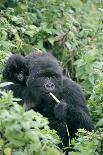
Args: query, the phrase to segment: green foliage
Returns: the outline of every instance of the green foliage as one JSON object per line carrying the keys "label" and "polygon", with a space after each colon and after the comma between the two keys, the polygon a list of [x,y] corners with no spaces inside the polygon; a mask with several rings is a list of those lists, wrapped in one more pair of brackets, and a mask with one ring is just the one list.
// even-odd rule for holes
{"label": "green foliage", "polygon": [[74,140],[72,140],[72,144],[74,145],[75,152],[71,152],[70,155],[88,155],[86,154],[91,155],[102,155],[102,147],[103,133],[103,129],[102,131],[97,133],[89,132],[86,131],[82,129],[79,129],[78,132],[77,137],[78,135],[78,139]]}
{"label": "green foliage", "polygon": [[91,94],[91,92],[96,83],[97,79],[102,80],[103,80],[103,58],[100,59],[98,53],[97,53],[94,51],[87,51],[86,53],[82,55],[80,59],[79,59],[74,63],[75,65],[76,71],[76,75],[78,82],[80,81],[83,87],[87,94]]}
{"label": "green foliage", "polygon": [[9,55],[10,57],[10,53],[6,53],[6,52],[0,50],[0,80],[2,78],[2,74],[1,76],[3,69],[3,68],[5,61],[8,57]]}
{"label": "green foliage", "polygon": [[75,68],[72,63],[79,58],[81,59],[82,55],[87,51],[97,51],[97,53],[102,52],[101,47],[103,47],[102,42],[103,42],[102,35],[103,35],[102,30],[102,14],[103,10],[102,9],[103,5],[102,1],[93,0],[95,1],[87,0],[84,1],[80,0],[75,1],[75,0],[64,1],[60,0],[56,1],[57,0],[43,0],[35,1],[31,0],[29,1],[21,0],[23,1],[17,0],[2,0],[1,3],[0,23],[1,43],[1,48],[5,51],[9,51],[27,53],[36,49],[43,50],[43,51],[48,50],[53,51],[54,54],[63,62],[63,66],[66,73],[69,71],[71,76],[75,79]]}
{"label": "green foliage", "polygon": [[[61,64],[66,75],[69,73],[71,78],[77,81],[82,85],[86,94],[90,96],[89,102],[89,106],[93,120],[97,127],[103,127],[103,59],[103,0],[93,0],[36,0],[1,0],[0,3],[0,80],[2,79],[2,75],[1,75],[5,61],[11,53],[19,53],[26,54],[32,51],[48,51],[53,53],[57,57]],[[55,146],[55,139],[54,132],[48,129],[48,123],[46,119],[42,118],[42,116],[32,111],[25,112],[23,108],[18,105],[10,100],[13,98],[11,94],[7,94],[3,93],[5,97],[0,99],[0,124],[0,128],[3,132],[3,136],[0,141],[0,148],[1,154],[9,155],[12,152],[13,155],[32,155],[37,154],[45,155],[60,154]],[[101,152],[98,150],[100,142],[98,141],[97,134],[93,133],[87,133],[86,132],[87,136],[80,134],[78,139],[74,145],[82,152],[75,152],[71,155],[82,155],[88,154],[92,155],[97,155]],[[41,124],[44,122],[43,126],[47,130],[39,129],[40,122]],[[34,120],[32,119],[38,116],[38,120]],[[31,127],[31,123],[33,123],[33,130]],[[44,134],[42,142],[40,139]],[[97,84],[97,79],[99,81]]]}
{"label": "green foliage", "polygon": [[103,128],[103,81],[98,81],[96,85],[94,87],[93,92],[89,99],[89,107],[91,112],[92,118],[95,123],[97,123],[97,126],[102,126]]}
{"label": "green foliage", "polygon": [[[20,52],[24,54],[35,50],[50,51],[59,59],[66,75],[69,73],[72,78],[77,80],[81,82],[86,92],[87,93],[91,93],[90,92],[93,87],[95,82],[95,78],[97,78],[98,74],[94,75],[94,69],[93,64],[94,66],[93,60],[87,60],[94,55],[93,57],[98,59],[97,61],[100,66],[103,59],[100,55],[103,56],[102,51],[103,43],[102,45],[103,40],[102,33],[103,26],[102,25],[103,21],[102,16],[103,11],[102,9],[103,5],[102,1],[80,0],[74,1],[76,0],[68,0],[70,1],[64,0],[65,1],[60,0],[56,1],[57,0],[43,0],[35,1],[31,0],[29,1],[21,0],[23,1],[17,0],[2,0],[0,5],[1,9],[0,16],[0,50],[3,50],[5,52]],[[89,50],[92,55],[90,56],[88,56]],[[84,63],[82,64],[79,70],[80,63]],[[90,66],[91,73],[88,71]],[[87,62],[89,65],[87,69]],[[74,64],[76,60],[76,66]],[[96,68],[98,65],[96,63]],[[89,79],[87,78],[89,75]]]}
{"label": "green foliage", "polygon": [[46,118],[42,118],[44,117],[38,113],[34,112],[33,110],[26,112],[25,112],[23,107],[12,101],[13,97],[11,92],[6,93],[4,92],[3,91],[3,96],[4,97],[0,98],[0,130],[1,134],[0,143],[0,150],[2,153],[8,151],[9,153],[7,155],[12,153],[14,155],[52,155],[52,153],[55,155],[60,155],[60,152],[57,147],[56,144],[59,143],[59,138],[54,130],[50,130],[48,126],[48,122]]}

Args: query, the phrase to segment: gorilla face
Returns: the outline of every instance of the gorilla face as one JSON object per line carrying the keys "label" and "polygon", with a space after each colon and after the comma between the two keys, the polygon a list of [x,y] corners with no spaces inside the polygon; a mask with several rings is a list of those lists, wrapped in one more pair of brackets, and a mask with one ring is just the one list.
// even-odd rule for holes
{"label": "gorilla face", "polygon": [[18,54],[14,54],[16,55],[12,55],[8,60],[6,63],[3,73],[3,79],[6,79],[11,81],[15,83],[22,84],[26,82],[26,80],[28,73],[28,69],[26,65],[25,58],[22,56]]}
{"label": "gorilla face", "polygon": [[19,71],[20,72],[15,74],[15,79],[17,79],[17,81],[21,81],[19,82],[25,81],[25,71],[22,69],[23,70]]}
{"label": "gorilla face", "polygon": [[33,97],[35,98],[39,96],[40,96],[39,100],[40,98],[42,99],[48,96],[50,92],[52,92],[57,95],[58,91],[59,93],[62,86],[62,78],[60,74],[58,72],[58,75],[55,71],[47,70],[49,71],[45,70],[41,73],[40,72],[34,73],[36,72],[32,71],[27,81],[27,84],[28,88],[30,91]]}
{"label": "gorilla face", "polygon": [[[62,73],[58,66],[59,66],[57,62],[55,64],[51,62],[53,61],[48,61],[48,59],[44,61],[41,60],[43,59],[37,61],[37,60],[36,58],[36,62],[33,68],[30,72],[27,82],[28,89],[30,90],[30,94],[32,94],[32,96],[36,101],[36,97],[38,101],[38,98],[40,103],[40,99],[41,101],[42,99],[47,101],[50,97],[49,93],[51,92],[55,95],[58,96],[60,94],[63,83],[62,77]],[[54,60],[53,57],[51,60],[55,61]],[[46,67],[45,65],[46,63]],[[39,98],[38,97],[39,95]]]}
{"label": "gorilla face", "polygon": [[[16,82],[17,83],[21,83],[21,84],[26,81],[26,75],[25,77],[26,74],[24,68],[21,68],[19,71],[17,67],[15,70],[15,66],[13,70],[12,68],[12,71],[11,71],[13,75],[13,77],[11,77],[12,81],[15,83]],[[16,71],[16,69],[17,69],[17,70]]]}

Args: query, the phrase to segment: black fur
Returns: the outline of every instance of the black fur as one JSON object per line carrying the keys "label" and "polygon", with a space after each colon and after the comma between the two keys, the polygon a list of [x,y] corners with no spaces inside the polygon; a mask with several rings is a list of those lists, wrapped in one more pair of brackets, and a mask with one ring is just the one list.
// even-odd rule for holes
{"label": "black fur", "polygon": [[[86,105],[86,101],[83,93],[79,85],[62,74],[62,70],[59,65],[57,61],[51,54],[45,53],[31,53],[33,54],[29,54],[26,58],[26,66],[27,64],[29,70],[29,74],[27,80],[26,82],[25,80],[25,86],[23,86],[19,82],[19,85],[14,85],[14,89],[12,89],[15,93],[15,89],[17,92],[16,97],[21,97],[23,100],[26,107],[26,109],[31,109],[31,108],[38,112],[40,112],[43,116],[47,117],[50,123],[51,128],[56,130],[58,134],[61,138],[65,146],[68,146],[68,137],[66,125],[67,124],[70,134],[70,136],[72,139],[79,128],[84,128],[92,132],[93,128],[93,127],[88,110]],[[45,84],[46,83],[49,78],[49,81],[55,85],[51,91],[48,90],[50,89],[46,89]],[[51,92],[59,99],[60,103],[56,103],[56,101],[50,96],[49,92]],[[5,68],[6,71],[9,66],[10,66],[9,70],[13,64],[11,65],[8,63]],[[19,96],[20,90],[18,89],[22,89],[22,94]],[[8,73],[6,78],[7,80],[8,78]]]}
{"label": "black fur", "polygon": [[[19,54],[14,54],[10,57],[9,58],[6,63],[3,71],[3,79],[6,80],[19,84],[25,84],[26,82],[26,77],[28,74],[28,68],[26,64],[25,58],[21,55]],[[20,76],[21,74],[21,78]]]}
{"label": "black fur", "polygon": [[28,73],[28,66],[27,68],[25,57],[19,54],[13,54],[13,55],[9,57],[4,67],[3,74],[3,82],[8,81],[8,82],[12,82],[14,83],[13,85],[5,86],[5,88],[3,89],[8,90],[12,90],[15,97],[20,98],[22,98],[24,101],[24,93],[26,89],[26,84]]}

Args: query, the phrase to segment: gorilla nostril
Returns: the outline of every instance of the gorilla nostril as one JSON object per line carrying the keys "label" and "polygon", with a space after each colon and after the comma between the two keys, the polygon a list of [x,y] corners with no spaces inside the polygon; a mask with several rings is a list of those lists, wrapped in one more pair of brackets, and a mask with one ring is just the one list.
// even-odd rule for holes
{"label": "gorilla nostril", "polygon": [[50,88],[50,86],[49,85],[45,85],[46,88]]}
{"label": "gorilla nostril", "polygon": [[55,85],[53,84],[52,83],[50,87],[53,87],[54,89]]}
{"label": "gorilla nostril", "polygon": [[45,83],[45,88],[50,91],[51,91],[55,89],[55,85],[52,83],[47,83],[46,85]]}

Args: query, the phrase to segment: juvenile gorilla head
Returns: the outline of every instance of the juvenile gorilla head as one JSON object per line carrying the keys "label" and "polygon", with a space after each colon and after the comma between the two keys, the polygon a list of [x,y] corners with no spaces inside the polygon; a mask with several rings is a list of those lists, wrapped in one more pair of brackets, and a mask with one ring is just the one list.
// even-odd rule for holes
{"label": "juvenile gorilla head", "polygon": [[57,61],[51,54],[43,53],[33,53],[28,56],[27,57],[27,63],[29,70],[29,77],[27,81],[27,83],[28,89],[29,89],[32,96],[36,101],[37,98],[37,102],[43,99],[47,100],[49,96],[50,99],[49,92],[53,92],[56,96],[58,96],[58,92],[60,93],[61,88],[63,83],[62,82],[62,71]]}
{"label": "juvenile gorilla head", "polygon": [[22,84],[26,83],[26,77],[28,74],[28,70],[25,59],[22,55],[17,54],[13,54],[15,55],[10,56],[5,65],[3,72],[3,79],[6,80],[13,81],[11,82]]}

